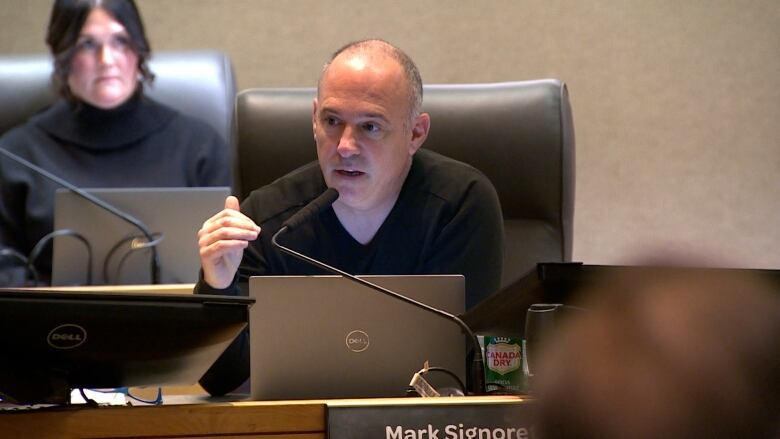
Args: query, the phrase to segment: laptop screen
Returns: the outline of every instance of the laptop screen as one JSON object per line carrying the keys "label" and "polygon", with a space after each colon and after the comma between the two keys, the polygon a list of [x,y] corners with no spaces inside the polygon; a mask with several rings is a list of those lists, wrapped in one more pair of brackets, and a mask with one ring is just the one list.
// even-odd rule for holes
{"label": "laptop screen", "polygon": [[[339,276],[265,276],[249,278],[250,295],[257,302],[250,312],[251,387],[253,399],[293,399],[403,396],[413,374],[421,369],[427,360],[431,366],[445,367],[463,379],[465,375],[465,354],[466,338],[456,324],[442,317]],[[464,311],[464,278],[460,275],[426,275],[422,276],[360,276],[365,279],[429,305],[457,315]],[[458,387],[452,378],[445,376],[433,385]]]}
{"label": "laptop screen", "polygon": [[[131,188],[85,189],[92,194],[145,223],[155,237],[162,236],[162,240],[157,247],[161,264],[161,283],[196,283],[200,266],[197,244],[197,233],[204,221],[223,208],[225,198],[231,193],[228,187],[185,188]],[[140,231],[123,220],[66,189],[59,189],[55,196],[54,230],[70,229],[82,235],[92,246],[92,275],[94,284],[149,284],[151,280],[151,262],[149,249],[131,250],[131,239],[140,235]],[[87,277],[87,252],[83,243],[71,236],[59,236],[53,240],[52,285],[84,285]]]}

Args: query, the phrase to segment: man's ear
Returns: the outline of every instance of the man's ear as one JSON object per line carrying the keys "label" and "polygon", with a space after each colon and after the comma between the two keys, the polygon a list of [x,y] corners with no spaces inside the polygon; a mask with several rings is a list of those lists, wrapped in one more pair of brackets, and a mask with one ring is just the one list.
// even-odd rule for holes
{"label": "man's ear", "polygon": [[411,133],[411,139],[409,147],[410,155],[413,155],[422,145],[426,139],[430,128],[430,116],[426,113],[422,113],[416,117],[413,123]]}

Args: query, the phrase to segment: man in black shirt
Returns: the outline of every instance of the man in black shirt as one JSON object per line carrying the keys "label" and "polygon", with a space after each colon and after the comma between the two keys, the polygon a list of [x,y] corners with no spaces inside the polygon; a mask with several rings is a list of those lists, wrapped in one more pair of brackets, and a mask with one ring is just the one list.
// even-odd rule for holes
{"label": "man in black shirt", "polygon": [[[205,222],[198,235],[203,275],[195,290],[201,294],[239,294],[238,283],[254,275],[284,275],[325,274],[320,270],[282,254],[271,245],[270,238],[290,216],[331,186],[340,193],[332,206],[283,237],[286,246],[348,272],[358,274],[464,274],[468,308],[498,289],[501,275],[503,246],[502,217],[496,191],[485,176],[472,167],[429,151],[420,150],[430,128],[430,115],[421,112],[422,84],[418,70],[407,54],[382,40],[366,40],[347,45],[335,53],[321,75],[311,117],[319,162],[302,167],[269,185],[252,192],[240,207],[234,196],[226,199],[225,209]],[[248,377],[248,350],[245,337],[238,340],[200,382],[213,395],[228,392]]]}

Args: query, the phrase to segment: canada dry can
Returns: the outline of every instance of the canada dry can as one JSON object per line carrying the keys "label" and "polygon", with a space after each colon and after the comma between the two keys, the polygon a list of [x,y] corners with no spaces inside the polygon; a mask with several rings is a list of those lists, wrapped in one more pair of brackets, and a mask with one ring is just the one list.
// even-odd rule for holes
{"label": "canada dry can", "polygon": [[498,336],[491,336],[485,335],[484,340],[485,364],[485,380],[487,392],[506,393],[519,393],[526,391],[526,379],[522,365],[522,358],[521,339],[517,338]]}

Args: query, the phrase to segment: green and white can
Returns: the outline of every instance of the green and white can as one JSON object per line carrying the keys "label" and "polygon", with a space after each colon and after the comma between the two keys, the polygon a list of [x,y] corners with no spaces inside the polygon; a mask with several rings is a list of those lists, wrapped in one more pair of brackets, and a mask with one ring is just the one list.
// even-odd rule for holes
{"label": "green and white can", "polygon": [[522,352],[522,343],[520,338],[484,335],[485,378],[487,392],[515,394],[525,392],[527,380],[523,369]]}

